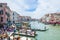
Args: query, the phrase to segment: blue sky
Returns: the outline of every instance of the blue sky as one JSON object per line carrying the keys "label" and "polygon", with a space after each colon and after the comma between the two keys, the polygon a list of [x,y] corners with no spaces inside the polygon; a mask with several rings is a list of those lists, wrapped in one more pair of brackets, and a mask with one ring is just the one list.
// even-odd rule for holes
{"label": "blue sky", "polygon": [[60,12],[60,0],[0,0],[0,4],[1,2],[8,3],[8,5],[11,9],[11,10],[15,11],[21,15],[30,16],[33,18],[40,18],[47,13],[49,13]]}

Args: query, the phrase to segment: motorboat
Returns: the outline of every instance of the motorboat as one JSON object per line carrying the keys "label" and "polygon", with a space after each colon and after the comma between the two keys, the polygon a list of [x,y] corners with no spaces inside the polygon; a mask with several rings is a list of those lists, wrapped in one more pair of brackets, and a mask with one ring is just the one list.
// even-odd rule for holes
{"label": "motorboat", "polygon": [[38,31],[47,31],[49,29],[45,27],[42,29],[33,29],[31,30]]}

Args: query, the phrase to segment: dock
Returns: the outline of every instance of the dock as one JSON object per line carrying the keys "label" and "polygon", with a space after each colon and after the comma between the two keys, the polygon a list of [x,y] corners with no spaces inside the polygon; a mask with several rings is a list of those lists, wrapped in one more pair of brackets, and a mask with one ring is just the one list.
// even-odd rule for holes
{"label": "dock", "polygon": [[18,35],[28,37],[36,37],[37,35],[36,33],[34,36],[25,34],[18,34],[14,33],[14,35]]}

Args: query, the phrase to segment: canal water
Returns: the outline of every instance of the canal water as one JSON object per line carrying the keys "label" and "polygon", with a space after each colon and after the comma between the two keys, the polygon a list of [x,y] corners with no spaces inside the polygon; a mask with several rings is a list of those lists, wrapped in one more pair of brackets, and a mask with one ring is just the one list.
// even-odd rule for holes
{"label": "canal water", "polygon": [[60,40],[60,26],[56,25],[58,26],[48,25],[46,25],[42,23],[40,23],[36,21],[37,22],[30,22],[31,26],[31,28],[39,29],[43,29],[45,26],[49,29],[46,31],[37,31],[36,34],[37,34],[36,38],[33,40],[37,40],[36,39],[39,40]]}

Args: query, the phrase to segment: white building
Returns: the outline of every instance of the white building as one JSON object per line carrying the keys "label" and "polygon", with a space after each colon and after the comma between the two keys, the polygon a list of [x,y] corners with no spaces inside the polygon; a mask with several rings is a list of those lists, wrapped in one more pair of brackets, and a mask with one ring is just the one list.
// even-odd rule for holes
{"label": "white building", "polygon": [[19,17],[20,15],[16,12],[13,11],[11,17],[12,17],[11,21],[13,22],[11,23],[19,23]]}

